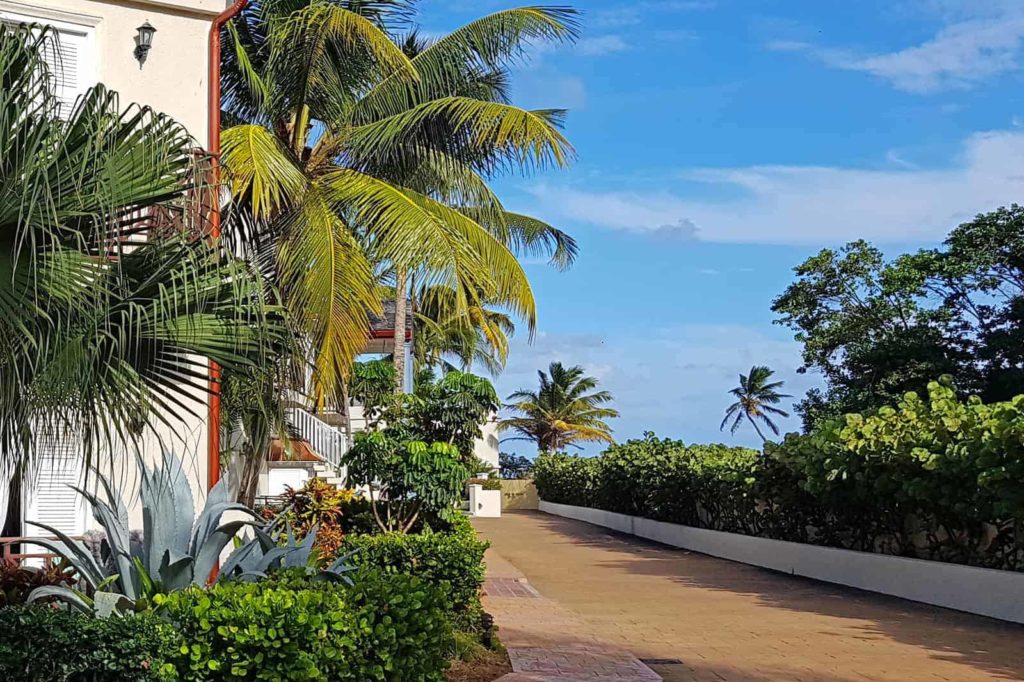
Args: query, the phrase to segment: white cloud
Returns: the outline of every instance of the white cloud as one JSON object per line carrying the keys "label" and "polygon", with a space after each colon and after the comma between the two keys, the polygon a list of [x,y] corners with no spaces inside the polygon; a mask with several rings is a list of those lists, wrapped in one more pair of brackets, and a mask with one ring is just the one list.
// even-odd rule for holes
{"label": "white cloud", "polygon": [[[949,229],[983,211],[1022,200],[1024,196],[1024,131],[977,132],[965,141],[962,152],[948,167],[937,169],[894,168],[881,170],[806,166],[757,166],[719,169],[694,169],[678,174],[676,191],[634,192],[614,191],[604,192],[563,185],[542,184],[531,187],[537,213],[551,220],[561,219],[637,233],[660,235],[669,225],[693,238],[717,242],[800,244],[838,243],[859,237],[879,242],[931,241],[943,237]],[[685,198],[681,192],[696,183],[727,191],[734,199]]]}
{"label": "white cloud", "polygon": [[628,46],[624,39],[620,36],[616,35],[605,35],[589,38],[585,38],[577,42],[575,46],[575,51],[579,54],[585,56],[602,56],[626,50]]}
{"label": "white cloud", "polygon": [[765,48],[774,51],[804,52],[832,67],[867,73],[888,82],[897,89],[915,93],[932,93],[952,89],[970,88],[995,76],[1017,70],[1024,50],[1024,3],[1000,1],[968,3],[958,1],[936,3],[929,9],[940,14],[948,23],[931,38],[921,43],[889,52],[870,53],[844,48],[826,47],[799,40],[779,39],[766,41]]}
{"label": "white cloud", "polygon": [[[786,392],[798,396],[819,383],[816,377],[798,374],[800,346],[779,334],[771,336],[756,328],[740,325],[689,324],[657,329],[638,329],[629,336],[608,336],[588,334],[539,334],[532,347],[521,340],[514,342],[509,365],[496,383],[501,398],[520,388],[533,388],[537,382],[536,372],[555,360],[567,365],[581,365],[588,374],[598,377],[602,387],[612,392],[621,417],[611,423],[618,439],[638,437],[646,430],[655,430],[659,435],[681,438],[691,442],[721,441],[754,444],[758,439],[754,433],[738,432],[735,438],[718,430],[729,397],[726,392],[737,384],[737,375],[756,364],[768,364],[786,384]],[[779,424],[786,430],[799,429],[799,421],[794,417]],[[788,411],[797,398],[781,406]]]}

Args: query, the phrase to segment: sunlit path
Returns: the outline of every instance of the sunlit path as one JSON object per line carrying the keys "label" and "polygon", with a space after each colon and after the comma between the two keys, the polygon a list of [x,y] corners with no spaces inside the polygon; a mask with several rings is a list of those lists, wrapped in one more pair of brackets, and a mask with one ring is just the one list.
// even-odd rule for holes
{"label": "sunlit path", "polygon": [[[594,642],[627,651],[642,659],[677,659],[679,663],[650,665],[667,680],[813,680],[817,681],[876,680],[1024,680],[1024,628],[968,615],[809,581],[618,536],[595,526],[534,512],[517,512],[498,519],[477,519],[475,525],[492,544],[494,569],[499,576],[520,572],[542,597],[556,601],[571,617],[572,627],[544,629],[550,645]],[[514,602],[494,599],[489,606],[502,626],[502,608]]]}

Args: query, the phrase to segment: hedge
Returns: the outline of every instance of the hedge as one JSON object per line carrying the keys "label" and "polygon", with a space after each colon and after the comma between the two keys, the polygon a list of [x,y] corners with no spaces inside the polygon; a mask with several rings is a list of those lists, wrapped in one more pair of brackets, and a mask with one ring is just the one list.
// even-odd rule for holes
{"label": "hedge", "polygon": [[456,625],[462,630],[476,629],[479,612],[479,592],[484,580],[485,568],[483,557],[489,543],[480,540],[467,518],[459,516],[453,519],[450,530],[433,532],[428,530],[415,534],[384,533],[378,534],[346,535],[341,552],[353,552],[352,561],[361,566],[374,567],[388,574],[405,574],[415,576],[427,583],[441,587],[447,592],[449,608]]}
{"label": "hedge", "polygon": [[184,640],[169,656],[181,679],[193,682],[274,680],[319,682],[350,681],[400,682],[409,680],[442,681],[452,640],[443,590],[408,575],[385,575],[375,570],[363,570],[354,576],[354,586],[289,578],[252,583],[224,582],[207,589],[193,588],[159,597],[159,612],[171,622]]}
{"label": "hedge", "polygon": [[150,615],[99,619],[76,612],[47,605],[0,608],[0,679],[23,682],[151,682],[176,679],[173,669],[165,663],[165,654],[179,646],[179,637],[160,620]]}
{"label": "hedge", "polygon": [[537,458],[534,475],[539,495],[544,500],[601,509],[692,526],[786,540],[1011,570],[1024,570],[1024,396],[987,406],[975,398],[960,402],[944,382],[932,382],[927,400],[910,393],[898,405],[881,409],[875,414],[855,414],[825,422],[808,435],[788,434],[781,444],[767,443],[764,453],[721,445],[693,446],[648,434],[643,438],[612,447],[595,459],[548,453]]}

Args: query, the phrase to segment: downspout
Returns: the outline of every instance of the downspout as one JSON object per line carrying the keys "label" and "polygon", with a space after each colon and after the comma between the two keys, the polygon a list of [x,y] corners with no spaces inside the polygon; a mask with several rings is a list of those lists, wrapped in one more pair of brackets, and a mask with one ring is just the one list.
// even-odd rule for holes
{"label": "downspout", "polygon": [[[219,183],[220,177],[219,160],[220,156],[221,46],[221,28],[244,9],[249,0],[236,0],[233,5],[217,16],[212,23],[209,36],[208,77],[208,152],[211,158],[211,185],[216,188],[210,215],[210,236],[214,241],[220,238],[220,200]],[[221,409],[220,390],[221,369],[217,363],[209,360],[210,381],[209,386],[210,393],[208,409],[208,488],[212,488],[220,479],[220,413]]]}

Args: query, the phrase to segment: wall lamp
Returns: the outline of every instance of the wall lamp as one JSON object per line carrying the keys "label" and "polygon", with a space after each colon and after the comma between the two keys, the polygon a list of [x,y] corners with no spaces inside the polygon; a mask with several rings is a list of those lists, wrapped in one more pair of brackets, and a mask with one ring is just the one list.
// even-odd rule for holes
{"label": "wall lamp", "polygon": [[152,46],[152,42],[156,29],[147,21],[137,28],[136,45],[134,52],[134,56],[139,62],[140,68],[145,61],[148,53]]}

